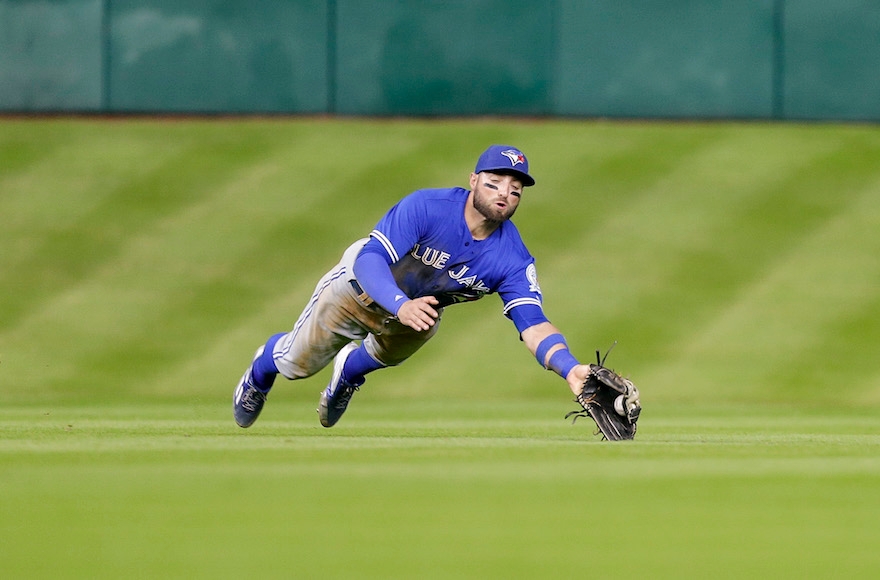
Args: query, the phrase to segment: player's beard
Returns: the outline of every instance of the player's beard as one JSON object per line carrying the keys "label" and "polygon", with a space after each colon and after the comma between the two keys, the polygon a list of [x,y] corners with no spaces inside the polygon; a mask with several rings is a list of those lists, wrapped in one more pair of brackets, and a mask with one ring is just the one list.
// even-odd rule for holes
{"label": "player's beard", "polygon": [[513,216],[518,206],[508,204],[505,209],[500,209],[492,202],[488,201],[488,197],[475,191],[473,198],[473,204],[475,209],[488,221],[495,224],[500,224],[509,219]]}

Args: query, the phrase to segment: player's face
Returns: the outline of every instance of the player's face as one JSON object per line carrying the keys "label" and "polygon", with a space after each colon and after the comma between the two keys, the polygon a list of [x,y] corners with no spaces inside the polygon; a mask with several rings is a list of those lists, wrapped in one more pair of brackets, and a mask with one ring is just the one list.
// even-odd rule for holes
{"label": "player's face", "polygon": [[509,219],[514,215],[522,193],[523,186],[520,180],[511,175],[503,175],[486,172],[478,174],[471,174],[470,185],[473,192],[474,207],[483,217],[492,222],[500,223]]}

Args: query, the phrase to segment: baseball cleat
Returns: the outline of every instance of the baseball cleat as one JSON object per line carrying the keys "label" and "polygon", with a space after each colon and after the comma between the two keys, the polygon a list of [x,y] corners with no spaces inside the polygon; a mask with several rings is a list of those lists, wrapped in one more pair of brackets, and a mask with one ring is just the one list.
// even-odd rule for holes
{"label": "baseball cleat", "polygon": [[350,342],[335,357],[333,372],[329,385],[322,393],[317,411],[322,425],[328,428],[336,424],[346,410],[353,394],[357,391],[364,381],[357,384],[351,384],[343,378],[342,373],[344,365],[349,355],[359,347],[356,343]]}
{"label": "baseball cleat", "polygon": [[[267,394],[254,387],[252,377],[253,363],[243,375],[234,392],[233,399],[233,413],[236,423],[241,427],[246,428],[251,426],[257,419],[263,407],[266,400]],[[254,356],[255,361],[263,352],[265,346],[260,346],[257,350]]]}

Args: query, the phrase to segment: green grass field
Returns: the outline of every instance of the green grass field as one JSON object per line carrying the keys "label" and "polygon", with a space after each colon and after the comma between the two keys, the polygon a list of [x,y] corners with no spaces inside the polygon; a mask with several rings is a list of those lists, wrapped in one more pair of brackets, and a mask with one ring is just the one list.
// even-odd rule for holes
{"label": "green grass field", "polygon": [[[402,121],[299,119],[5,119],[0,124],[0,576],[12,578],[234,577],[447,578],[876,578],[880,572],[880,356],[880,128],[874,126],[494,120]],[[405,365],[372,375],[339,426],[322,429],[314,410],[329,372],[300,382],[278,384],[260,421],[248,431],[235,427],[230,410],[231,391],[260,341],[291,326],[319,276],[401,196],[418,187],[464,185],[477,155],[491,142],[511,143],[526,150],[539,185],[527,191],[515,220],[536,259],[547,312],[583,360],[619,341],[608,362],[640,385],[644,409],[636,442],[600,442],[587,420],[572,425],[562,416],[574,407],[563,381],[540,369],[520,343],[495,297],[449,309],[437,338]]]}

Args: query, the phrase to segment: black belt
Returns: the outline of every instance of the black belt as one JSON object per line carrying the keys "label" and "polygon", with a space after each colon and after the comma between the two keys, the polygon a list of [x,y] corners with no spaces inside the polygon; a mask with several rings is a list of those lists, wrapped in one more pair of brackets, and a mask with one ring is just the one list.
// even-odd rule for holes
{"label": "black belt", "polygon": [[356,279],[351,279],[350,283],[352,287],[355,291],[357,295],[358,300],[365,306],[369,307],[375,304],[374,300],[364,291]]}

